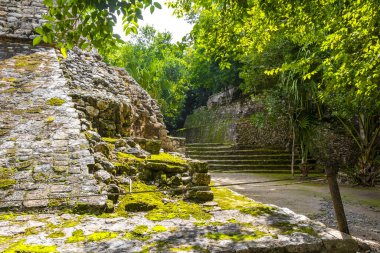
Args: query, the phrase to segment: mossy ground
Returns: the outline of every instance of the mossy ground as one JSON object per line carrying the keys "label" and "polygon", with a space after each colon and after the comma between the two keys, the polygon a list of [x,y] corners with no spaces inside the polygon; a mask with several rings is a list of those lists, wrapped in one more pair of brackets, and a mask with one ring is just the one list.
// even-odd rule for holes
{"label": "mossy ground", "polygon": [[4,251],[2,252],[5,253],[48,253],[57,252],[56,246],[35,245],[26,244],[24,239],[12,244],[11,245],[11,246]]}
{"label": "mossy ground", "polygon": [[187,164],[187,161],[177,156],[172,155],[168,153],[159,153],[161,154],[154,155],[153,154],[149,160],[155,162],[167,162],[171,163],[184,165]]}
{"label": "mossy ground", "polygon": [[214,196],[214,201],[218,203],[219,207],[225,210],[230,210],[237,209],[244,213],[254,216],[273,213],[277,208],[257,202],[253,201],[253,200],[242,195],[236,193],[224,187],[216,187],[212,189]]}
{"label": "mossy ground", "polygon": [[[164,220],[177,218],[186,219],[190,219],[192,217],[198,220],[206,220],[210,219],[211,215],[203,210],[201,206],[195,203],[187,202],[182,200],[178,200],[174,202],[165,203],[161,200],[167,196],[160,192],[154,192],[159,189],[155,186],[147,185],[141,182],[133,182],[133,192],[150,191],[154,191],[147,193],[140,193],[136,194],[126,195],[121,199],[115,210],[119,215],[123,216],[127,216],[128,212],[124,209],[127,204],[136,203],[137,207],[139,203],[142,207],[146,202],[146,205],[153,206],[155,207],[146,213],[146,218],[155,221],[160,221]],[[127,185],[125,191],[129,191],[128,187]]]}

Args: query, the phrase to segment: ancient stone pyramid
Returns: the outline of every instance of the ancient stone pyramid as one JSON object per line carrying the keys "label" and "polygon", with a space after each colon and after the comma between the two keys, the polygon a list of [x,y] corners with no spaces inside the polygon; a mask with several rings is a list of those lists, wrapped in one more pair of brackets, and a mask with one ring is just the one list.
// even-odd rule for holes
{"label": "ancient stone pyramid", "polygon": [[62,59],[56,49],[45,46],[31,47],[31,39],[35,36],[32,31],[42,22],[42,15],[46,10],[39,0],[0,0],[0,209],[49,208],[52,204],[51,197],[70,197],[69,205],[80,203],[97,208],[105,205],[108,196],[87,196],[101,193],[102,189],[89,171],[95,163],[91,148],[84,132],[93,128],[103,136],[129,136],[160,140],[165,144],[167,135],[162,115],[156,102],[123,70],[110,67],[101,61],[99,55],[78,51],[69,52],[67,59]]}

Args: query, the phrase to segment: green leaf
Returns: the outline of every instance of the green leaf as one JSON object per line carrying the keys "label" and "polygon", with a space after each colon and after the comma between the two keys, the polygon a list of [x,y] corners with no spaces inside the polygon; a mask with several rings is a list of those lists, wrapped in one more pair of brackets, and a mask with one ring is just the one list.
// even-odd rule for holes
{"label": "green leaf", "polygon": [[67,49],[63,47],[60,49],[60,50],[62,54],[63,57],[66,58],[67,58]]}
{"label": "green leaf", "polygon": [[153,5],[150,7],[150,13],[152,14],[154,12],[155,8]]}
{"label": "green leaf", "polygon": [[159,9],[162,9],[162,7],[160,3],[156,2],[154,2],[154,6]]}
{"label": "green leaf", "polygon": [[35,46],[39,44],[41,42],[42,38],[41,36],[38,36],[34,38],[33,41],[33,46]]}

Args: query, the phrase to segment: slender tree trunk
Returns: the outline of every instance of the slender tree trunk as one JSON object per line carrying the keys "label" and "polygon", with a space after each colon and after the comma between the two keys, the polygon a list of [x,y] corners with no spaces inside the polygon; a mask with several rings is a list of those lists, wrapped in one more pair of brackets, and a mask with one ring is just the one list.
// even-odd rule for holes
{"label": "slender tree trunk", "polygon": [[330,192],[332,199],[335,212],[339,231],[344,233],[349,234],[349,230],[346,217],[345,215],[344,208],[340,193],[339,186],[337,182],[336,173],[337,175],[337,170],[333,167],[329,166],[326,170],[326,175],[327,175]]}

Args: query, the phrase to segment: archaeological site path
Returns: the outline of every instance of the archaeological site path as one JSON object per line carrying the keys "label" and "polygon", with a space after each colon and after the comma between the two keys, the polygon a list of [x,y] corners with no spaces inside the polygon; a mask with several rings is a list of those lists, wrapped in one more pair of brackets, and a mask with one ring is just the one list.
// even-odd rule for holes
{"label": "archaeological site path", "polygon": [[[282,207],[286,207],[298,213],[303,214],[313,219],[320,221],[333,228],[336,228],[335,217],[327,184],[323,182],[306,183],[289,185],[287,181],[280,183],[267,183],[251,185],[241,185],[228,187],[239,193],[264,203],[271,203]],[[368,188],[348,186],[341,186],[341,192],[348,221],[351,234],[358,237],[365,239],[380,241],[380,224],[378,220],[380,213],[380,187]],[[212,177],[215,183],[224,184],[262,181],[285,178],[289,178],[291,175],[283,174],[279,175],[269,174],[239,173],[212,173]],[[287,184],[282,186],[280,184]]]}

